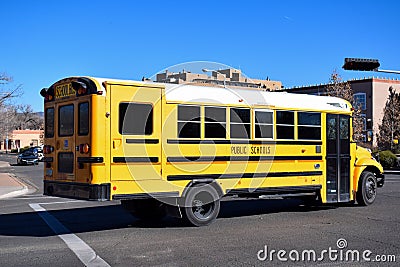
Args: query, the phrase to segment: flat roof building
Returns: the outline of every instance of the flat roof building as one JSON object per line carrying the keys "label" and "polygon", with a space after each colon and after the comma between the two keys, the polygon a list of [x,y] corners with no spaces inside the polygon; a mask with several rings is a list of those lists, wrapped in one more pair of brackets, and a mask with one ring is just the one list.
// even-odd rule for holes
{"label": "flat roof building", "polygon": [[7,136],[9,137],[3,137],[0,143],[0,151],[5,151],[7,152],[12,150],[26,147],[31,146],[38,146],[43,145],[44,131],[45,130],[14,130]]}
{"label": "flat roof building", "polygon": [[193,73],[189,71],[185,70],[176,73],[167,71],[160,73],[156,75],[156,82],[170,83],[181,84],[188,83],[196,85],[213,86],[219,86],[223,87],[225,83],[225,85],[231,87],[239,87],[252,88],[269,91],[274,91],[282,89],[282,81],[273,81],[268,78],[264,80],[250,78],[243,76],[241,70],[229,68],[227,69],[217,70],[211,71],[211,76],[204,74]]}

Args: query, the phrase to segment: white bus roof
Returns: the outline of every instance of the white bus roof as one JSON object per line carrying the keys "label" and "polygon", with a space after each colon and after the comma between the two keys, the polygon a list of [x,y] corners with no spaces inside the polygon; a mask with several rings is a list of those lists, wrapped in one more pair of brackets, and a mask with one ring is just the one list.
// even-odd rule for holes
{"label": "white bus roof", "polygon": [[165,84],[166,89],[165,93],[167,102],[199,103],[205,103],[221,105],[237,105],[260,106],[266,106],[280,108],[314,110],[339,111],[350,111],[351,107],[347,101],[340,98],[334,97],[299,94],[283,92],[271,92],[254,89],[245,89],[198,86],[182,84]]}
{"label": "white bus roof", "polygon": [[336,97],[320,96],[304,94],[299,94],[275,91],[271,92],[250,88],[229,88],[205,86],[199,86],[187,84],[173,84],[165,83],[145,82],[130,80],[124,80],[100,78],[91,78],[98,81],[100,85],[104,81],[108,82],[144,84],[165,87],[165,96],[167,102],[174,102],[190,104],[196,104],[200,103],[220,105],[236,105],[255,106],[288,109],[295,109],[315,111],[332,111],[351,112],[351,105],[346,100]]}

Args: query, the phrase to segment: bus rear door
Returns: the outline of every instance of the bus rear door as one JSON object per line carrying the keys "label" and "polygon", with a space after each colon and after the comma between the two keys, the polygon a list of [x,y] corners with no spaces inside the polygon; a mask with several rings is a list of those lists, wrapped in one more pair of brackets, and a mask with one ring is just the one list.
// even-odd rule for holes
{"label": "bus rear door", "polygon": [[56,159],[57,173],[56,177],[61,180],[65,180],[69,182],[84,183],[89,183],[90,179],[90,172],[88,164],[80,163],[80,159],[89,156],[90,149],[89,122],[89,100],[70,103],[66,102],[59,103],[55,105],[58,115],[56,119],[58,127],[56,137]]}

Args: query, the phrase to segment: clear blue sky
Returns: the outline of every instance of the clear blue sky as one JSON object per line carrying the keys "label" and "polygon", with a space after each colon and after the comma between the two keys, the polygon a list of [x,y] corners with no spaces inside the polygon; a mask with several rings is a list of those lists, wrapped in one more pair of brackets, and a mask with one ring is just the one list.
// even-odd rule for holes
{"label": "clear blue sky", "polygon": [[82,75],[128,79],[140,79],[144,76],[149,77],[170,66],[191,61],[206,61],[219,62],[242,70],[248,77],[279,80],[287,87],[324,83],[328,81],[331,73],[336,69],[344,79],[371,76],[397,77],[391,75],[366,72],[349,72],[341,69],[345,57],[378,58],[382,69],[400,69],[400,1],[340,1],[207,1],[124,1],[120,0],[94,1],[39,1],[3,0],[0,4],[0,23],[1,27],[0,44],[0,73],[5,73],[13,77],[14,81],[10,86],[23,85],[24,94],[19,102],[32,105],[34,111],[43,111],[42,100],[39,94],[40,89],[49,86],[56,81],[67,76]]}

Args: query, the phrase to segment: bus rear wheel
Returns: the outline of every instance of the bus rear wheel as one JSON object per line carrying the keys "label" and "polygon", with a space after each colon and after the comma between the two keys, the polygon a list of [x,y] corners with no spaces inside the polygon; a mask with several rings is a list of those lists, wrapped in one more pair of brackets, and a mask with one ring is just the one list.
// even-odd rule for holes
{"label": "bus rear wheel", "polygon": [[370,172],[366,171],[361,174],[358,185],[358,190],[356,194],[356,199],[358,204],[362,206],[365,206],[370,205],[375,201],[377,193],[377,180],[374,174]]}
{"label": "bus rear wheel", "polygon": [[192,225],[197,226],[203,226],[208,225],[214,221],[217,217],[219,213],[220,209],[220,198],[218,193],[212,185],[208,184],[197,184],[189,189],[184,199],[184,204],[183,211],[184,219]]}

